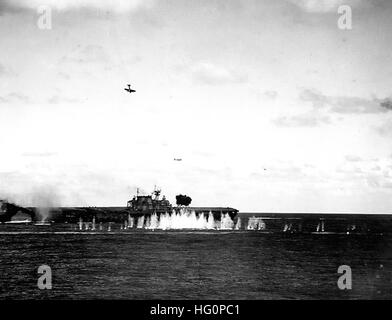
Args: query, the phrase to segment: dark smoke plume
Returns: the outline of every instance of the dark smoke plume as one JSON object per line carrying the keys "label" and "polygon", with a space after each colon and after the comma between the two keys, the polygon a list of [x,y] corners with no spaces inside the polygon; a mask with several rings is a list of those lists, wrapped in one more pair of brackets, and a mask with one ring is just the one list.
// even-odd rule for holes
{"label": "dark smoke plume", "polygon": [[181,194],[176,196],[176,204],[179,206],[183,205],[184,206],[189,206],[192,200],[189,196],[183,195],[182,196]]}

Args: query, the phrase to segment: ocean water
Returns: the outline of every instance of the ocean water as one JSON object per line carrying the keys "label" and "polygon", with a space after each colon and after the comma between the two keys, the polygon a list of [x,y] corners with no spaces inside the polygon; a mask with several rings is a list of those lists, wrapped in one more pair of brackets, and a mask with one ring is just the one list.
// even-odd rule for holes
{"label": "ocean water", "polygon": [[[271,215],[240,214],[241,220],[240,224],[233,222],[232,229],[161,229],[141,228],[125,229],[118,224],[111,224],[111,231],[104,225],[103,230],[79,229],[79,225],[63,224],[54,224],[47,226],[0,224],[0,299],[388,299],[392,298],[392,238],[391,217],[381,218],[350,216],[333,216],[319,217],[296,215],[286,217]],[[38,272],[39,265],[49,265],[52,271],[52,290],[41,290],[37,288]],[[340,265],[349,265],[352,271],[352,290],[340,290],[336,284],[340,275],[337,271]],[[324,233],[321,229],[320,221],[324,221]]]}

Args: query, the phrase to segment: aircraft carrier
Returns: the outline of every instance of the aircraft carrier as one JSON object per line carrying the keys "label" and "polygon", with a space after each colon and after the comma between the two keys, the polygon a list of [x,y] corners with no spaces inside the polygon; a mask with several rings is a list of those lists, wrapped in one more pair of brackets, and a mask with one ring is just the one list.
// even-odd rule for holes
{"label": "aircraft carrier", "polygon": [[[141,217],[147,219],[154,215],[159,218],[163,214],[168,215],[177,214],[185,210],[195,213],[197,216],[202,215],[206,216],[212,214],[215,220],[220,220],[222,216],[228,215],[233,221],[238,214],[238,210],[230,207],[192,207],[179,205],[174,206],[167,200],[165,196],[160,197],[161,190],[156,189],[149,195],[141,195],[137,190],[137,194],[130,199],[124,207],[57,207],[49,208],[50,213],[48,217],[48,222],[71,223],[77,223],[81,220],[86,221],[95,221],[104,223],[108,222],[119,223],[132,219],[136,220]],[[22,207],[4,200],[0,200],[0,222],[21,221],[27,221],[36,222],[41,221],[42,217],[39,213],[39,208],[31,207]]]}

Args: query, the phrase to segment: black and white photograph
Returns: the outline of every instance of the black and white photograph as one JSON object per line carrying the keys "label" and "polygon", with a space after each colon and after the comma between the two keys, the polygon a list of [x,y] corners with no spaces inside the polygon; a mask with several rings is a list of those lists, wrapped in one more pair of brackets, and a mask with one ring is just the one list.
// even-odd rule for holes
{"label": "black and white photograph", "polygon": [[[205,318],[213,314],[233,318],[241,314],[241,305],[228,301],[305,300],[392,300],[392,0],[0,0],[0,301],[96,300],[154,301],[144,312],[150,319]],[[183,307],[174,301],[198,301],[195,307]]]}

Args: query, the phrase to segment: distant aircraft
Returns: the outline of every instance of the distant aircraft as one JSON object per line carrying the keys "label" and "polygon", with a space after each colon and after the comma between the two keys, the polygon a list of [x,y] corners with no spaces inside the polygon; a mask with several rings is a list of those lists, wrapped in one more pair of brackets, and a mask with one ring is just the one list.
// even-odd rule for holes
{"label": "distant aircraft", "polygon": [[182,159],[180,158],[174,158],[174,161],[182,161]]}
{"label": "distant aircraft", "polygon": [[129,92],[130,93],[135,92],[137,91],[130,88],[130,86],[132,85],[128,84],[128,88],[124,88],[124,90]]}

